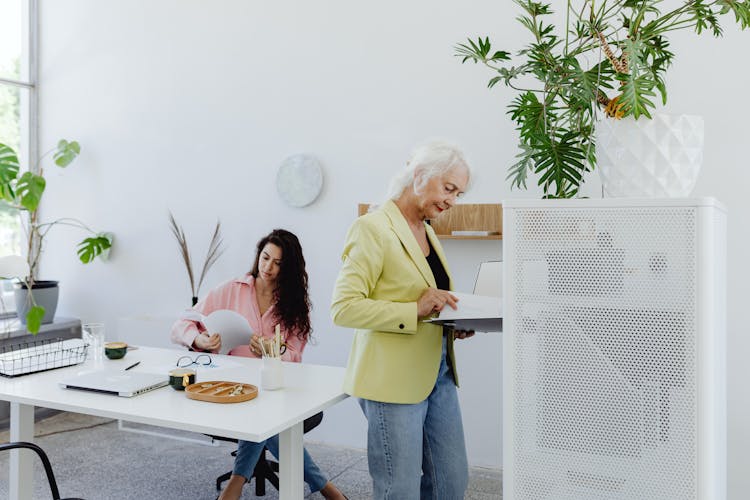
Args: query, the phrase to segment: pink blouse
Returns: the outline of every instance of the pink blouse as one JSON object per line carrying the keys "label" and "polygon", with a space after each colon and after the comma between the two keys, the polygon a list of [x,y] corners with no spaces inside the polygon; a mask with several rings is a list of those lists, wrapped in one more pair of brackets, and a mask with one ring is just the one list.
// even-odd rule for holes
{"label": "pink blouse", "polygon": [[[276,324],[280,323],[276,317],[275,310],[275,305],[271,305],[261,316],[254,284],[255,279],[250,273],[242,277],[231,280],[211,290],[205,298],[199,302],[191,309],[186,310],[179,320],[174,323],[171,330],[171,342],[190,347],[201,332],[206,332],[206,328],[201,321],[201,317],[209,314],[217,310],[228,309],[236,312],[246,318],[255,334],[267,338],[274,338]],[[306,341],[299,338],[296,331],[288,331],[281,325],[281,332],[282,341],[286,344],[286,352],[281,356],[284,361],[300,362]],[[259,358],[249,347],[250,337],[248,343],[234,347],[229,351],[229,355],[235,355]]]}

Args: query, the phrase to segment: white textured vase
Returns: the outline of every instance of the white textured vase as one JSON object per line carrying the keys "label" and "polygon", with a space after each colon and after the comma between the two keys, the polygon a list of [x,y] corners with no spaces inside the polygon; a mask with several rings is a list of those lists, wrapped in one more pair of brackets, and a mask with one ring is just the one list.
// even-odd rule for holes
{"label": "white textured vase", "polygon": [[677,115],[655,114],[653,119],[642,118],[638,120],[629,117],[619,120],[604,117],[599,120],[596,127],[597,145],[597,165],[606,195],[613,197],[688,197],[695,185],[703,158],[704,124],[702,117],[694,115]]}

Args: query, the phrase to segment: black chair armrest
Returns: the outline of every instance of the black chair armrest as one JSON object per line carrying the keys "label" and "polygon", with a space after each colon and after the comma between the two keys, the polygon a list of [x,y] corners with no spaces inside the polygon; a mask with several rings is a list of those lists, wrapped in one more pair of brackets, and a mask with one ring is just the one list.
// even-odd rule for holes
{"label": "black chair armrest", "polygon": [[[0,451],[16,449],[27,449],[36,453],[40,459],[44,468],[50,488],[53,500],[61,500],[58,488],[51,465],[49,458],[43,450],[36,444],[28,442],[10,442],[6,443],[0,444]],[[70,500],[82,500],[80,499],[67,499]]]}

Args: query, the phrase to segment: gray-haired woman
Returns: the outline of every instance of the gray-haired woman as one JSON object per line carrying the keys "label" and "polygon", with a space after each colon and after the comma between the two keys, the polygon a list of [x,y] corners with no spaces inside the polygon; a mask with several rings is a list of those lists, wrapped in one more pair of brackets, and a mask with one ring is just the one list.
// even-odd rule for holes
{"label": "gray-haired woman", "polygon": [[468,482],[468,468],[461,416],[456,389],[457,381],[453,351],[453,339],[471,336],[474,332],[454,331],[420,320],[439,312],[445,305],[456,308],[457,298],[450,293],[451,281],[446,259],[439,241],[426,221],[451,208],[466,189],[470,179],[470,170],[462,153],[450,143],[436,141],[416,148],[405,169],[393,178],[389,191],[389,200],[376,210],[357,219],[349,230],[343,253],[343,264],[334,289],[331,311],[335,324],[356,329],[347,368],[344,388],[347,393],[358,398],[368,422],[368,460],[375,498],[405,500],[423,498],[446,500],[462,499]]}

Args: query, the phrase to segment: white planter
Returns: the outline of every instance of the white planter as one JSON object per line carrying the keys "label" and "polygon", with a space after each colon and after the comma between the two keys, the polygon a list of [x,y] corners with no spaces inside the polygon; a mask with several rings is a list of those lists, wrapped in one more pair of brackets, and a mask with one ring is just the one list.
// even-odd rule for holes
{"label": "white planter", "polygon": [[655,114],[653,119],[642,118],[636,121],[630,117],[620,120],[603,117],[596,124],[597,165],[606,195],[613,197],[688,197],[693,190],[702,162],[703,155],[704,123],[702,117],[694,115],[675,115]]}

